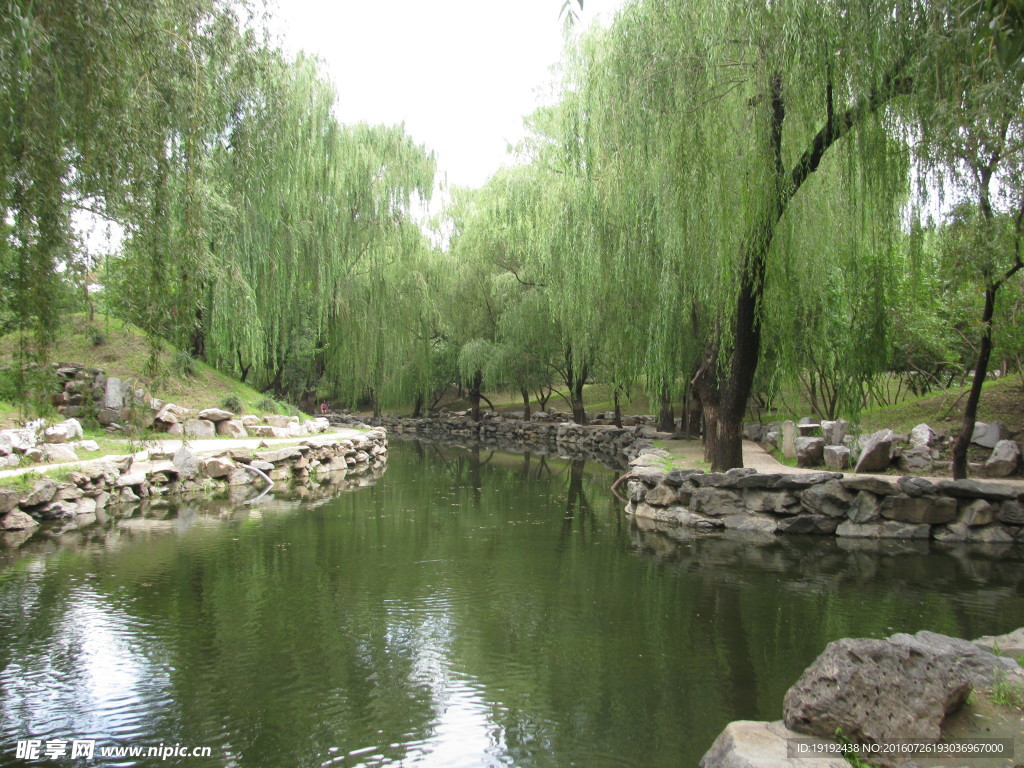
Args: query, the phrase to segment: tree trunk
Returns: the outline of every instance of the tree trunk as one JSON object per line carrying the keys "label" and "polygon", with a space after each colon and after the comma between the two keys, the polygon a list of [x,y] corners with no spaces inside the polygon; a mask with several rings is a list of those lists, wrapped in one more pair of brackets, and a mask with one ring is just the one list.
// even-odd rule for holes
{"label": "tree trunk", "polygon": [[424,399],[422,392],[419,392],[416,397],[412,414],[411,413],[411,418],[420,418],[422,410]]}
{"label": "tree trunk", "polygon": [[474,374],[472,383],[469,389],[469,397],[471,404],[471,417],[474,422],[479,422],[481,414],[480,404],[481,398],[482,372],[478,369]]}
{"label": "tree trunk", "polygon": [[523,419],[528,422],[530,421],[532,416],[531,405],[531,401],[528,389],[522,388],[520,391],[524,404],[524,410]]}
{"label": "tree trunk", "polygon": [[661,397],[658,430],[662,432],[671,433],[675,433],[675,421],[669,386],[663,385],[661,392]]}
{"label": "tree trunk", "polygon": [[615,388],[613,392],[614,414],[614,425],[618,428],[622,428],[620,397],[619,389]]}
{"label": "tree trunk", "polygon": [[964,409],[960,432],[954,443],[952,457],[952,471],[954,479],[965,479],[967,475],[967,452],[974,430],[978,406],[992,350],[992,319],[994,312],[996,289],[991,286],[985,291],[985,302],[982,320],[984,330],[981,340],[972,383]]}

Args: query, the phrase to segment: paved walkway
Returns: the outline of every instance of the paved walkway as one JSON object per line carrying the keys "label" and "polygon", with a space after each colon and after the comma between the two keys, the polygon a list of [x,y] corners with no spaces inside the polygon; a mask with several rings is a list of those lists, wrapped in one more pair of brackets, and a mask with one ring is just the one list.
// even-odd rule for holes
{"label": "paved walkway", "polygon": [[[337,428],[330,431],[311,436],[295,436],[283,438],[257,437],[189,440],[188,445],[196,455],[211,454],[233,449],[257,449],[262,442],[270,446],[277,444],[294,444],[307,440],[342,440],[365,434],[362,430],[347,428]],[[37,464],[0,471],[0,479],[17,476],[29,472],[43,472],[54,469],[73,469],[84,465],[126,457],[129,454],[109,454],[104,456],[72,462]],[[172,453],[182,446],[183,442],[181,438],[159,440],[147,443],[149,448]]]}

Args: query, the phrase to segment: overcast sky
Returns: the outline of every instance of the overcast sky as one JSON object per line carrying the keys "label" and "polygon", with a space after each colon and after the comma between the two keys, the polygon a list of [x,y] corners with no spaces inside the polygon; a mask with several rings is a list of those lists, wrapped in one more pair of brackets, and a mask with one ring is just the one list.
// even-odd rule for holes
{"label": "overcast sky", "polygon": [[[317,53],[339,92],[337,115],[342,122],[404,123],[410,136],[437,152],[440,175],[453,185],[480,186],[505,160],[507,145],[523,138],[522,119],[538,105],[537,97],[551,82],[550,66],[558,62],[563,45],[562,0],[508,0],[499,3],[476,0],[392,0],[388,2],[357,0],[278,0],[273,27],[281,32],[286,49]],[[586,0],[578,24],[581,30],[597,20],[607,25],[624,0]]]}

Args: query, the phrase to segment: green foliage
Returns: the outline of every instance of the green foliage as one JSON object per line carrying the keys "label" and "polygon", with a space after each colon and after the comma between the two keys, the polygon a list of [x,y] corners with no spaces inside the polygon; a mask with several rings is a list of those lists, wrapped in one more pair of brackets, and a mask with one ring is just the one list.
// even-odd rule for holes
{"label": "green foliage", "polygon": [[1005,670],[998,666],[994,671],[993,682],[989,697],[993,703],[1001,706],[1024,709],[1024,683],[1007,680]]}
{"label": "green foliage", "polygon": [[221,403],[221,407],[236,414],[243,413],[245,409],[244,404],[240,397],[236,394],[232,393],[224,397]]}
{"label": "green foliage", "polygon": [[260,400],[254,405],[257,409],[266,413],[271,413],[276,414],[280,413],[279,408],[279,404],[273,399],[268,397]]}

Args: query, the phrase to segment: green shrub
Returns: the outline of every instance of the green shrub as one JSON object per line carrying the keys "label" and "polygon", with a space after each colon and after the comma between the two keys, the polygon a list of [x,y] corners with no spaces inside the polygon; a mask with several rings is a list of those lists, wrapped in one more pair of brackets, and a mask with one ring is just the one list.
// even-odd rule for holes
{"label": "green shrub", "polygon": [[279,413],[278,407],[279,405],[273,398],[265,397],[256,403],[256,408],[264,412]]}
{"label": "green shrub", "polygon": [[196,359],[186,351],[182,350],[177,353],[172,362],[173,371],[178,375],[193,378],[197,376],[199,371]]}
{"label": "green shrub", "polygon": [[236,414],[241,414],[244,410],[244,405],[240,397],[237,394],[233,393],[225,397],[221,402],[221,407]]}

